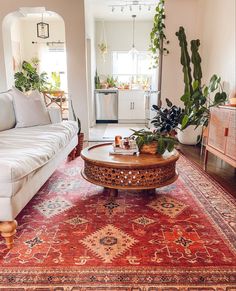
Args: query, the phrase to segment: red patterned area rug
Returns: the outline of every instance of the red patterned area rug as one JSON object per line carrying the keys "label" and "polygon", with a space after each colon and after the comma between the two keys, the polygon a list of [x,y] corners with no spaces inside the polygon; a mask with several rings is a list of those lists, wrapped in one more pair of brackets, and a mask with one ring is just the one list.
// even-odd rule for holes
{"label": "red patterned area rug", "polygon": [[234,219],[235,209],[235,201],[230,195],[198,167],[182,156],[178,163],[179,179],[173,184],[158,190],[154,193],[119,191],[118,197],[112,198],[100,187],[91,184],[82,179],[80,173],[82,165],[81,159],[65,163],[58,169],[17,218],[19,225],[14,247],[9,252],[5,247],[4,242],[0,239],[0,290],[19,291],[23,290],[46,291],[80,291],[84,290],[99,291],[109,290],[114,291],[201,291],[231,291],[236,290],[236,270],[235,233],[236,223]]}

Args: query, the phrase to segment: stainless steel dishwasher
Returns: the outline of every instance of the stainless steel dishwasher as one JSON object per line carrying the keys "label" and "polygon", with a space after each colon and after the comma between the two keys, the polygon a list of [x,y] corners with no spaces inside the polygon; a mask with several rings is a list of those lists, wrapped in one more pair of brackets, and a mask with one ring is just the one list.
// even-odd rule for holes
{"label": "stainless steel dishwasher", "polygon": [[112,90],[106,89],[104,90],[95,90],[95,96],[96,116],[96,123],[118,123],[118,91],[116,90]]}

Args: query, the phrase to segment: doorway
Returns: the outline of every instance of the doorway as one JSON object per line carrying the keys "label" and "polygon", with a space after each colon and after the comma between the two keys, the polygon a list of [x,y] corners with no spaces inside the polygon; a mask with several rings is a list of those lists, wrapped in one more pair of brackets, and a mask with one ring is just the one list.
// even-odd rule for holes
{"label": "doorway", "polygon": [[[65,36],[65,26],[62,17],[56,13],[49,11],[47,11],[43,8],[35,9],[31,7],[19,8],[19,12],[14,14],[10,29],[13,65],[13,72],[16,82],[16,73],[24,71],[23,64],[27,63],[34,69],[36,70],[39,76],[44,75],[46,80],[46,82],[40,91],[43,93],[45,102],[48,107],[52,106],[60,108],[63,119],[68,119],[68,96],[66,55]],[[40,35],[39,26],[42,22],[45,24],[47,30],[45,35]]]}

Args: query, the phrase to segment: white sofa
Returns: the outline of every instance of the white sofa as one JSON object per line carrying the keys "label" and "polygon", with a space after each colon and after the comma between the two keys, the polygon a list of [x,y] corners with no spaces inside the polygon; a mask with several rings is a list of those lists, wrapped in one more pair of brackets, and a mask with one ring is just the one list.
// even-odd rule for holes
{"label": "white sofa", "polygon": [[76,146],[78,142],[77,132],[78,130],[77,123],[73,121],[69,121],[57,122],[60,120],[55,120],[55,111],[49,111],[50,117],[52,123],[47,125],[19,128],[15,127],[16,121],[11,93],[8,92],[4,93],[0,93],[0,233],[6,240],[7,247],[11,248],[13,244],[13,237],[16,231],[17,223],[15,218],[41,187],[52,174],[57,167],[68,155]]}

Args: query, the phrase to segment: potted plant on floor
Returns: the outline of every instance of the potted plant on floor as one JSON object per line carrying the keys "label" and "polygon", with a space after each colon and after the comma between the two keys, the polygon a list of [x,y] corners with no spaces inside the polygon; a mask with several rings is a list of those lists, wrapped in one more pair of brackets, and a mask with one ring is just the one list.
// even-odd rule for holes
{"label": "potted plant on floor", "polygon": [[[179,40],[179,44],[181,49],[181,63],[183,67],[185,90],[181,100],[184,104],[184,108],[180,120],[180,128],[177,135],[179,141],[184,144],[197,144],[200,140],[202,133],[202,127],[207,125],[209,117],[210,108],[222,104],[226,101],[227,96],[222,87],[221,82],[221,78],[216,75],[213,75],[208,86],[201,84],[202,79],[201,58],[199,53],[200,41],[199,39],[191,41],[191,59],[188,50],[188,46],[185,31],[181,26],[176,34]],[[209,97],[216,91],[214,98]],[[193,67],[193,74],[192,71],[191,64]]]}
{"label": "potted plant on floor", "polygon": [[180,117],[182,113],[182,109],[174,105],[167,99],[166,100],[168,108],[162,108],[153,104],[153,108],[156,112],[156,116],[152,119],[151,123],[153,124],[154,128],[153,130],[147,130],[143,129],[138,131],[133,130],[134,132],[132,136],[134,137],[138,146],[140,153],[158,154],[162,156],[166,150],[170,152],[174,149],[174,145],[178,143],[175,138],[175,134],[176,134],[175,130],[179,123]]}

